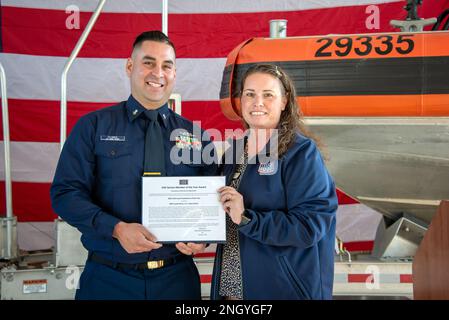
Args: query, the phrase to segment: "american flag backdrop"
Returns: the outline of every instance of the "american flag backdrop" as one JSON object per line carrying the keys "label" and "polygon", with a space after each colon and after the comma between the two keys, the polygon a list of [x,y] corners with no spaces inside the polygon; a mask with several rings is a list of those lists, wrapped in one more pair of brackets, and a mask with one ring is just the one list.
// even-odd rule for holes
{"label": "american flag backdrop", "polygon": [[[93,0],[1,0],[0,60],[6,70],[9,103],[13,199],[13,212],[20,222],[52,221],[56,216],[51,208],[49,191],[59,154],[60,78],[63,67],[89,20],[98,2]],[[287,36],[294,36],[380,32],[397,31],[389,23],[391,19],[403,20],[406,16],[403,0],[168,0],[168,34],[177,48],[177,77],[175,91],[182,97],[182,116],[199,121],[204,129],[215,128],[223,132],[225,128],[239,128],[240,124],[224,118],[219,105],[219,90],[227,53],[249,37],[269,37],[269,19],[288,19]],[[108,0],[68,76],[68,133],[81,115],[126,99],[130,92],[128,79],[125,73],[125,62],[130,53],[133,40],[142,31],[161,28],[161,0]],[[363,216],[364,207],[341,194],[339,214],[339,229],[350,233],[355,240],[372,240],[373,233],[354,230],[355,216],[375,224],[380,217],[371,213]],[[418,11],[421,18],[435,17],[449,7],[449,0],[424,0]],[[0,208],[5,212],[5,199],[4,184],[0,184]],[[3,146],[0,150],[0,176],[4,181]],[[373,12],[378,12],[377,23],[372,24]]]}

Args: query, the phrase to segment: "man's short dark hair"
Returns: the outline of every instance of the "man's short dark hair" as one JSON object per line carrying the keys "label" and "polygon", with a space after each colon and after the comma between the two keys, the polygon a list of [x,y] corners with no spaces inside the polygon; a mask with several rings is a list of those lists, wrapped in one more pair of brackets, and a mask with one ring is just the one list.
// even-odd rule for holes
{"label": "man's short dark hair", "polygon": [[176,51],[174,45],[168,37],[162,32],[158,30],[151,30],[153,31],[148,31],[144,32],[137,36],[133,44],[133,50],[137,47],[141,45],[144,41],[153,41],[157,42],[164,43],[172,47],[176,56]]}

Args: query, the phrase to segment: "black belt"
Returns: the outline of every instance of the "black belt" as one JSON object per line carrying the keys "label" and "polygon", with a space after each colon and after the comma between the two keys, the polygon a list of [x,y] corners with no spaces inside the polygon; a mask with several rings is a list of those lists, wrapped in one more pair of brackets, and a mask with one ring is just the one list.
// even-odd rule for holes
{"label": "black belt", "polygon": [[95,253],[91,253],[88,260],[108,266],[113,268],[122,269],[133,269],[138,270],[157,269],[171,265],[191,257],[186,255],[182,254],[172,257],[166,259],[158,260],[151,260],[143,263],[139,263],[133,264],[113,262],[109,260],[102,257]]}

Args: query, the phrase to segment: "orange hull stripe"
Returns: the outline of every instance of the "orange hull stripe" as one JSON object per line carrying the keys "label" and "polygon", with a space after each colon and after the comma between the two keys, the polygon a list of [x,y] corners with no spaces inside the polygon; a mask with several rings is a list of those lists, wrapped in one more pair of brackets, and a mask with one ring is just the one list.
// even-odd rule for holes
{"label": "orange hull stripe", "polygon": [[[426,95],[373,95],[351,96],[320,96],[298,97],[297,99],[304,116],[355,116],[370,117],[396,116],[419,117],[434,117],[449,116],[449,94],[430,94]],[[229,97],[220,101],[221,107],[225,116],[234,120],[239,119],[240,112],[239,105],[235,111],[231,105]]]}
{"label": "orange hull stripe", "polygon": [[431,94],[427,95],[374,95],[352,96],[326,96],[298,97],[297,99],[302,110],[305,116],[370,116],[375,117],[380,116],[414,116],[421,117],[444,116],[449,116],[449,94]]}
{"label": "orange hull stripe", "polygon": [[[236,59],[239,64],[270,61],[291,61],[314,60],[332,60],[382,58],[434,56],[449,56],[449,32],[443,30],[442,32],[406,33],[397,33],[345,35],[302,37],[296,37],[280,39],[260,38],[255,38],[240,49],[234,49],[228,57],[226,65],[232,64]],[[327,41],[322,38],[327,38],[332,39],[332,43],[322,51],[332,53],[332,56],[316,57],[317,51],[325,45]],[[352,41],[351,49],[348,54],[341,56],[336,55],[335,51],[345,52],[348,47],[345,47],[347,40],[343,37],[349,37]],[[368,47],[362,42],[367,41],[366,36],[370,38],[369,42],[371,47],[369,54],[365,55],[361,55],[357,54],[355,49],[362,51],[366,51]],[[376,48],[381,51],[386,51],[389,45],[386,42],[386,36],[391,36],[391,44],[392,48],[388,54],[380,54],[376,52]],[[413,50],[408,53],[404,54],[399,53],[398,50],[406,50],[409,45],[404,39],[408,39],[414,42]],[[340,39],[340,47],[337,46],[336,41]]]}

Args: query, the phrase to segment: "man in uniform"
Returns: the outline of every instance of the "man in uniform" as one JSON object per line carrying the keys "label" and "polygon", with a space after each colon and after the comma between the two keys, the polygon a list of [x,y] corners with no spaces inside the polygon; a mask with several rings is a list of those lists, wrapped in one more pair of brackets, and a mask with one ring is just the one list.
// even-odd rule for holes
{"label": "man in uniform", "polygon": [[[82,233],[81,241],[89,253],[76,295],[76,299],[201,299],[199,274],[191,256],[204,250],[205,245],[192,243],[162,244],[142,225],[142,196],[141,191],[143,175],[180,176],[215,175],[217,168],[215,162],[209,165],[204,162],[175,164],[170,158],[172,149],[179,152],[198,153],[211,142],[194,133],[203,132],[189,121],[170,110],[167,103],[174,86],[176,74],[175,47],[167,36],[158,30],[141,33],[135,40],[131,57],[127,60],[126,69],[131,85],[131,94],[127,101],[93,112],[82,117],[73,129],[65,144],[59,160],[51,190],[52,205],[56,213]],[[170,134],[176,129],[184,143],[177,143]]]}

